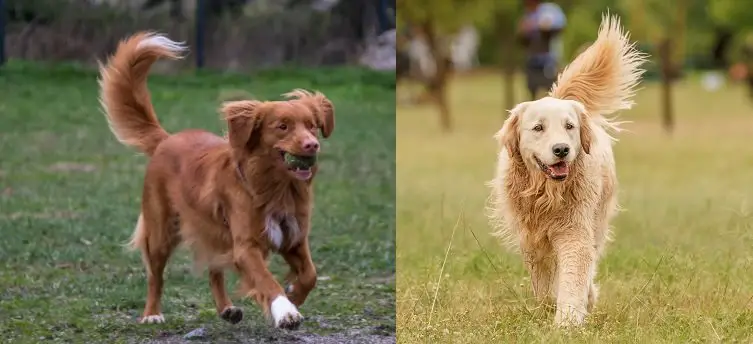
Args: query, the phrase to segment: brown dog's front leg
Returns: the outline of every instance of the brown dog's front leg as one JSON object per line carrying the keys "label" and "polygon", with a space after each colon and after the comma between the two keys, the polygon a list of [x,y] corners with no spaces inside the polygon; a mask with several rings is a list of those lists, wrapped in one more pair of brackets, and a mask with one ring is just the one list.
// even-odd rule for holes
{"label": "brown dog's front leg", "polygon": [[282,288],[271,273],[267,268],[262,251],[258,246],[243,243],[234,247],[234,260],[246,288],[245,292],[252,295],[256,301],[265,311],[271,317],[275,327],[289,329],[296,329],[301,323],[303,319],[301,315],[294,304],[289,301]]}
{"label": "brown dog's front leg", "polygon": [[255,225],[251,218],[244,212],[234,212],[230,217],[230,228],[233,238],[233,257],[236,268],[242,280],[243,292],[248,295],[253,297],[257,303],[272,320],[275,328],[296,329],[303,320],[295,305],[289,301],[282,288],[267,267],[265,256],[268,249],[257,235],[263,233],[264,223],[260,221]]}
{"label": "brown dog's front leg", "polygon": [[222,270],[216,269],[209,269],[209,283],[215,302],[217,313],[220,317],[220,318],[233,324],[236,324],[241,321],[243,317],[243,313],[241,309],[234,306],[227,294],[225,287],[224,274]]}
{"label": "brown dog's front leg", "polygon": [[316,269],[312,261],[307,238],[304,238],[301,243],[287,251],[282,253],[283,258],[290,266],[290,272],[287,278],[289,284],[286,291],[289,298],[296,306],[302,305],[310,292],[315,286],[317,281],[317,276]]}

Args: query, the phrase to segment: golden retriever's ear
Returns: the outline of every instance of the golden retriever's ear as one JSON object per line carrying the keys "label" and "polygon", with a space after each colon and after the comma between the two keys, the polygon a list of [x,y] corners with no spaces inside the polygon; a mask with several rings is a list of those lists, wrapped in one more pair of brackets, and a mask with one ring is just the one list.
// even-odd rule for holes
{"label": "golden retriever's ear", "polygon": [[502,130],[504,130],[501,136],[501,141],[512,158],[520,156],[520,151],[519,144],[520,140],[519,127],[519,115],[514,114],[508,118]]}
{"label": "golden retriever's ear", "polygon": [[241,100],[243,101],[235,101],[225,102],[220,110],[227,122],[228,126],[228,138],[231,145],[234,149],[242,149],[246,148],[251,149],[258,143],[259,136],[254,134],[258,132],[259,127],[262,121],[262,114],[260,110],[262,103],[258,101]]}
{"label": "golden retriever's ear", "polygon": [[586,154],[590,154],[590,150],[593,137],[593,133],[591,127],[589,114],[586,111],[585,107],[582,103],[575,101],[571,101],[575,112],[578,114],[580,129],[580,138],[581,146],[583,150]]}
{"label": "golden retriever's ear", "polygon": [[520,140],[519,119],[521,115],[531,102],[524,102],[517,105],[516,107],[509,111],[511,115],[506,119],[502,128],[495,136],[498,140],[501,146],[504,146],[511,158],[523,158],[520,154],[519,143]]}
{"label": "golden retriever's ear", "polygon": [[283,95],[285,98],[296,98],[305,102],[310,109],[314,112],[323,137],[328,138],[334,130],[335,125],[334,110],[334,106],[330,100],[320,92],[316,92],[312,93],[302,89],[296,89]]}

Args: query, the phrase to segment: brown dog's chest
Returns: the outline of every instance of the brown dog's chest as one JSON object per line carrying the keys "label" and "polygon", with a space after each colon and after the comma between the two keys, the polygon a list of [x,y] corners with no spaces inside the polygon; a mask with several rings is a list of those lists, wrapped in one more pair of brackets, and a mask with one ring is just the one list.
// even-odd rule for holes
{"label": "brown dog's chest", "polygon": [[[297,213],[294,205],[287,207],[278,204],[272,206],[264,207],[262,211],[256,210],[250,210],[248,215],[257,218],[263,218],[263,228],[259,235],[259,239],[265,241],[272,250],[276,251],[293,246],[301,241],[303,234],[301,229],[304,223],[301,223],[295,215]],[[230,224],[225,208],[220,205],[215,212],[215,217],[220,224],[228,231]]]}
{"label": "brown dog's chest", "polygon": [[268,243],[273,250],[279,250],[285,247],[291,247],[300,241],[302,233],[301,232],[301,225],[296,217],[290,214],[274,213],[266,214],[265,221],[265,226],[264,235],[266,238]]}

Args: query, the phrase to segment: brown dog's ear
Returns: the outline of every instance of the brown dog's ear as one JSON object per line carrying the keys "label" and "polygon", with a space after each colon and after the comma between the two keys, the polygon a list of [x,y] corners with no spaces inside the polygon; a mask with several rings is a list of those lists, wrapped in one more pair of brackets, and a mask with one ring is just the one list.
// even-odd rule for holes
{"label": "brown dog's ear", "polygon": [[334,106],[330,100],[320,93],[316,93],[315,98],[318,105],[319,110],[317,112],[320,122],[321,128],[321,132],[324,138],[328,138],[334,130],[335,125],[334,110]]}
{"label": "brown dog's ear", "polygon": [[262,114],[260,110],[262,103],[258,101],[241,100],[243,101],[232,101],[223,103],[222,107],[220,111],[223,114],[228,126],[228,138],[231,145],[234,149],[242,149],[247,148],[252,149],[259,139],[258,135],[254,135],[261,123]]}
{"label": "brown dog's ear", "polygon": [[586,111],[585,107],[582,103],[575,101],[571,101],[574,109],[577,114],[578,114],[580,130],[580,138],[581,146],[583,150],[586,154],[590,154],[590,150],[593,137],[593,134],[590,122],[590,117]]}
{"label": "brown dog's ear", "polygon": [[335,125],[334,110],[334,106],[330,100],[320,92],[316,92],[312,93],[302,89],[296,89],[283,95],[285,98],[296,98],[306,103],[309,108],[313,111],[316,116],[323,137],[328,138],[334,130]]}

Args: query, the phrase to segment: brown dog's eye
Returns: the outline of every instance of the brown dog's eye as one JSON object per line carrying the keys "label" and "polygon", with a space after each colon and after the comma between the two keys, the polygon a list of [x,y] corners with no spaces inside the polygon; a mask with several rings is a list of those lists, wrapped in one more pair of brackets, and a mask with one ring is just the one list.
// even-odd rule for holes
{"label": "brown dog's eye", "polygon": [[543,126],[540,124],[538,124],[533,127],[533,131],[537,131],[538,132],[543,131]]}
{"label": "brown dog's eye", "polygon": [[288,128],[287,124],[283,123],[282,123],[278,126],[278,130],[279,129],[283,131],[286,131]]}
{"label": "brown dog's eye", "polygon": [[566,129],[569,130],[573,129],[574,127],[574,125],[570,123],[567,123],[565,126]]}

